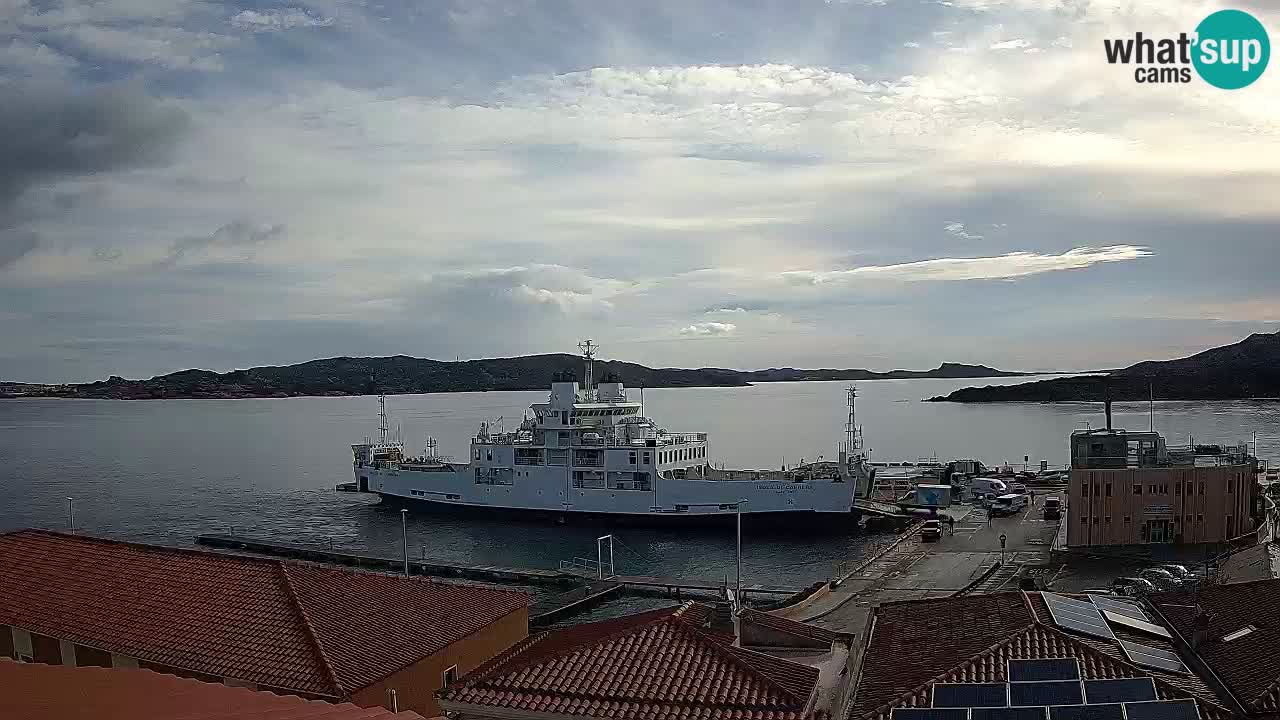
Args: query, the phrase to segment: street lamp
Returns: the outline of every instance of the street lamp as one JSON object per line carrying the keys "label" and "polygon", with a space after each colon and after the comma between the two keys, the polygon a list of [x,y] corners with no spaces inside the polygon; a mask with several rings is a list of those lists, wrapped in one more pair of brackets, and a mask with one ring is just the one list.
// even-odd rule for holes
{"label": "street lamp", "polygon": [[736,600],[741,605],[742,565],[742,523],[741,506],[749,501],[745,499],[740,499],[735,505],[736,518],[737,524],[737,549],[736,553],[737,557]]}
{"label": "street lamp", "polygon": [[403,548],[403,572],[406,577],[410,576],[407,537],[407,508],[401,508]]}

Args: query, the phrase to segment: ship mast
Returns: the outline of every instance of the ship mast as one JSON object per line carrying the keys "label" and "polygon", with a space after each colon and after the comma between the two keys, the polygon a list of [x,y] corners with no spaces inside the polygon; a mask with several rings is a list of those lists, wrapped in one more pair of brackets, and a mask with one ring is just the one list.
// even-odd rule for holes
{"label": "ship mast", "polygon": [[862,452],[862,437],[860,428],[856,424],[855,404],[856,400],[856,388],[851,384],[847,389],[848,420],[845,427],[846,437],[846,449],[851,457],[857,457]]}
{"label": "ship mast", "polygon": [[379,393],[379,420],[380,444],[386,444],[389,430],[388,421],[386,413],[385,397],[385,393]]}
{"label": "ship mast", "polygon": [[594,402],[593,363],[595,351],[599,348],[589,338],[578,345],[583,354],[585,361],[585,394],[586,402]]}

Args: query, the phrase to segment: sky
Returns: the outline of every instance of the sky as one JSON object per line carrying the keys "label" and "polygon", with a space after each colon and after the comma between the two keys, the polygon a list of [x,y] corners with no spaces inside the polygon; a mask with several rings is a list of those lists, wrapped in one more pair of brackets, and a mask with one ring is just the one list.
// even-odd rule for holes
{"label": "sky", "polygon": [[[1186,354],[1280,328],[1280,66],[1243,90],[1225,91],[1204,83],[1137,85],[1131,68],[1106,64],[1102,39],[1187,33],[1222,3],[1180,0],[489,1],[342,1],[233,4],[187,0],[0,0],[0,380],[39,382],[142,378],[190,367],[224,370],[334,356],[405,355],[449,359],[573,351],[580,338],[594,338],[603,356],[658,366],[927,368],[948,360],[1023,370],[1107,368]],[[1250,11],[1280,38],[1280,3],[1237,0],[1231,6]]]}

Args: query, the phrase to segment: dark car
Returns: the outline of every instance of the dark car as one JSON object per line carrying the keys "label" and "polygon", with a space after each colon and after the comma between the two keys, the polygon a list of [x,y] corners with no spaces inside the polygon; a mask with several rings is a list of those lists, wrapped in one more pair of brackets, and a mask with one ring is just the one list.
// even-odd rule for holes
{"label": "dark car", "polygon": [[940,520],[932,519],[926,521],[921,531],[921,539],[926,542],[937,542],[942,536],[942,524]]}

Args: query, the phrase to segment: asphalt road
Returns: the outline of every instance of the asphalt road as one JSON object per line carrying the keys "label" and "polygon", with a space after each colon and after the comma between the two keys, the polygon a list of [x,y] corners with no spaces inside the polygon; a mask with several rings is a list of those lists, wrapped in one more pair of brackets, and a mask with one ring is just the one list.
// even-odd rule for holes
{"label": "asphalt road", "polygon": [[956,520],[953,533],[948,532],[937,542],[924,542],[916,535],[850,578],[821,602],[810,607],[802,618],[831,629],[860,634],[866,623],[870,608],[884,602],[949,596],[964,588],[1001,560],[1001,536],[1005,536],[1004,565],[972,591],[987,592],[1016,588],[1018,576],[1049,572],[1050,546],[1058,526],[1056,521],[1047,522],[1042,519],[1041,507],[1038,503],[1013,516],[991,518],[982,508],[959,506],[949,511]]}

